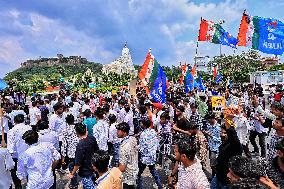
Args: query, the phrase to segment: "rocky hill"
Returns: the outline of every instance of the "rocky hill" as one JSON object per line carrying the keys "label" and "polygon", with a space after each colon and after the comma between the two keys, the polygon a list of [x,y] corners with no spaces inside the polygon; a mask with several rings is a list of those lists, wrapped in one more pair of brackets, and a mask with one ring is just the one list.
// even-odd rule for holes
{"label": "rocky hill", "polygon": [[8,75],[4,78],[7,82],[13,79],[16,79],[21,81],[26,80],[28,80],[34,77],[35,75],[41,77],[46,78],[50,78],[54,76],[55,75],[59,75],[59,74],[64,77],[66,76],[75,75],[79,73],[84,73],[89,69],[95,74],[101,74],[102,66],[103,65],[99,63],[87,62],[83,64],[74,64],[72,65],[63,63],[55,65],[43,65],[25,66],[11,72],[7,74]]}

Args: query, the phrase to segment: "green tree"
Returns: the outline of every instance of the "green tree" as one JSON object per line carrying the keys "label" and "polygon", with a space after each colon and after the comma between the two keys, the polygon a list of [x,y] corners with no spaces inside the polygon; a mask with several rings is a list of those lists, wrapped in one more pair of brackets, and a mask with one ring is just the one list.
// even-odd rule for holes
{"label": "green tree", "polygon": [[247,52],[243,52],[239,55],[231,55],[225,56],[227,55],[218,56],[214,57],[212,61],[209,62],[209,66],[212,67],[218,65],[218,71],[220,71],[223,76],[225,80],[229,78],[235,82],[248,82],[250,73],[256,71],[260,70],[264,70],[264,68],[260,59],[260,56],[257,51],[251,50]]}
{"label": "green tree", "polygon": [[280,70],[284,70],[284,64],[279,64],[281,65],[276,65],[269,68],[269,71],[275,71]]}

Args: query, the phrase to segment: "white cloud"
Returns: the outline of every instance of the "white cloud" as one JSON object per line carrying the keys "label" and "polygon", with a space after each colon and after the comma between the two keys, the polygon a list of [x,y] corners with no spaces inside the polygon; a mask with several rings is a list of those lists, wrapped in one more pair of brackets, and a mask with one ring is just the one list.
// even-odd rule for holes
{"label": "white cloud", "polygon": [[21,45],[17,39],[12,37],[1,37],[0,40],[0,60],[1,66],[0,77],[4,76],[4,74],[13,70],[18,67],[19,67],[19,62],[22,62],[31,57],[31,54],[21,47]]}
{"label": "white cloud", "polygon": [[[192,1],[184,0],[155,0],[151,1],[145,0],[129,0],[129,8],[135,19],[140,21],[146,18],[150,23],[152,22],[159,26],[161,33],[167,37],[170,43],[166,45],[171,46],[171,52],[164,56],[171,56],[171,60],[175,59],[175,63],[181,60],[189,62],[193,62],[193,58],[195,54],[196,42],[198,34],[200,19],[200,17],[217,22],[220,20],[225,20],[224,28],[229,31],[233,28],[236,29],[236,23],[238,26],[243,11],[247,6],[247,0],[228,0],[217,3],[196,3]],[[208,43],[205,46],[203,43],[202,53],[200,54],[217,55],[216,46]],[[172,65],[172,61],[167,63]]]}
{"label": "white cloud", "polygon": [[19,18],[20,14],[20,12],[16,10],[13,10],[9,11],[11,15],[15,18]]}
{"label": "white cloud", "polygon": [[90,37],[82,32],[63,24],[58,20],[53,20],[35,13],[27,14],[33,25],[24,25],[18,20],[21,16],[20,12],[13,10],[8,13],[14,18],[13,23],[22,34],[21,36],[9,36],[0,38],[0,62],[10,68],[6,71],[11,71],[11,67],[13,69],[20,67],[20,63],[28,59],[34,59],[40,56],[53,57],[58,53],[61,53],[67,56],[74,55],[80,55],[89,59],[90,60],[102,62],[110,61],[115,57],[112,53],[104,48],[104,41],[99,38]]}
{"label": "white cloud", "polygon": [[[4,31],[7,33],[0,38],[0,63],[10,64],[14,68],[19,67],[20,63],[29,58],[56,56],[57,53],[61,53],[67,56],[72,55],[80,55],[94,61],[103,63],[107,63],[119,56],[121,46],[116,43],[123,43],[128,40],[134,63],[143,63],[147,50],[151,47],[159,61],[164,65],[168,65],[175,64],[180,61],[185,61],[192,64],[196,46],[196,39],[198,34],[200,17],[214,21],[225,20],[224,29],[236,36],[242,13],[244,9],[248,7],[249,0],[225,0],[221,2],[205,3],[198,3],[186,0],[138,0],[120,1],[110,0],[102,2],[89,0],[83,3],[81,8],[76,3],[66,4],[66,2],[57,2],[54,0],[50,0],[50,4],[45,4],[47,9],[43,10],[30,9],[18,7],[18,9],[12,8],[0,12],[0,32]],[[202,42],[199,49],[200,54],[213,56],[219,54],[219,46],[210,43]],[[234,51],[228,47],[222,47],[224,52],[231,53]],[[9,19],[9,26],[4,24],[7,16]],[[66,10],[58,11],[58,7],[66,7]],[[99,7],[98,12],[93,12],[94,7]],[[34,7],[41,7],[43,4],[38,4]],[[1,30],[3,26],[6,30]],[[13,57],[11,54],[18,55]]]}

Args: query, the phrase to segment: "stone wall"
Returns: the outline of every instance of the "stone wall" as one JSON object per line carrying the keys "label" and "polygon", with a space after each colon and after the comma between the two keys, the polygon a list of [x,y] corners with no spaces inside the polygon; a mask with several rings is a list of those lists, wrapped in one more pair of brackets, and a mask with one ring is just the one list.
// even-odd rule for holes
{"label": "stone wall", "polygon": [[65,57],[61,54],[58,54],[56,58],[41,58],[34,60],[28,60],[20,64],[22,68],[28,67],[39,66],[48,66],[59,65],[63,64],[66,65],[70,65],[81,64],[88,63],[87,59],[80,56],[73,56]]}

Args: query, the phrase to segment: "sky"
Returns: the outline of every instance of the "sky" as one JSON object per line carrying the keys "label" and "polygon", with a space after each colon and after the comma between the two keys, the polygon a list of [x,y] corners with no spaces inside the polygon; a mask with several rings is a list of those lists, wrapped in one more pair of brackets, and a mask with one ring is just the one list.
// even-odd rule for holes
{"label": "sky", "polygon": [[[159,64],[166,66],[177,65],[181,62],[192,63],[194,58],[199,27],[200,17],[214,21],[226,20],[222,27],[236,37],[244,8],[251,15],[276,18],[284,21],[284,0],[199,0],[92,0],[73,1],[69,0],[7,0],[0,2],[0,79],[7,73],[19,68],[21,63],[29,59],[36,59],[40,57],[56,57],[58,53],[68,56],[79,55],[88,59],[88,60],[105,64],[109,63],[120,56],[122,48],[126,41],[130,50],[134,64],[142,65],[150,47]],[[219,46],[205,42],[199,42],[198,55],[208,55],[212,57],[220,54]],[[230,47],[222,46],[222,53],[231,54],[235,52]],[[238,48],[235,53],[240,53],[248,48]]]}

